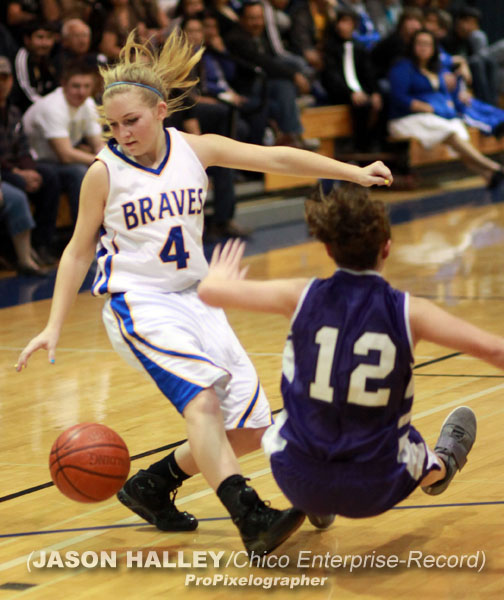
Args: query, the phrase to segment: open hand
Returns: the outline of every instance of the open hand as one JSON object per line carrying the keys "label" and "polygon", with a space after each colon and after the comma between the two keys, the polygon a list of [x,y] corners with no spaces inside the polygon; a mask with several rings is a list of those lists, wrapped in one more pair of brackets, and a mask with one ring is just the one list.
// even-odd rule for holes
{"label": "open hand", "polygon": [[45,348],[48,352],[49,363],[54,364],[55,360],[55,350],[59,335],[50,329],[46,328],[39,334],[30,341],[20,354],[16,365],[15,366],[17,372],[21,371],[23,367],[27,367],[28,360],[33,353],[42,348]]}
{"label": "open hand", "polygon": [[215,248],[210,263],[207,278],[217,280],[231,281],[244,279],[248,270],[248,266],[241,269],[240,264],[245,248],[245,243],[238,238],[232,240],[228,240],[222,247],[219,243]]}

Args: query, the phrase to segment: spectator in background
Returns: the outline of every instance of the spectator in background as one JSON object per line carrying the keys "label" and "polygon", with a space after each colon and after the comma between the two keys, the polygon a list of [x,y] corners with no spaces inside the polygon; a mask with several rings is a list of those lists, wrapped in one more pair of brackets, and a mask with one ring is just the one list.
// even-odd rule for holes
{"label": "spectator in background", "polygon": [[129,0],[110,0],[112,7],[105,21],[102,37],[99,46],[100,51],[106,56],[109,61],[113,62],[117,60],[121,49],[125,43],[129,33],[136,28],[139,39],[145,41],[148,36],[148,31],[146,26],[132,5]]}
{"label": "spectator in background", "polygon": [[26,196],[21,190],[10,184],[2,181],[0,175],[0,219],[6,223],[8,232],[12,241],[17,261],[17,270],[20,275],[31,276],[45,276],[46,274],[43,269],[39,266],[34,257],[35,253],[31,245],[31,231],[35,225]]}
{"label": "spectator in background", "polygon": [[87,23],[77,18],[65,20],[61,29],[61,50],[57,58],[62,67],[66,62],[73,62],[77,60],[81,60],[97,69],[98,65],[105,65],[106,61],[105,55],[91,51],[91,40],[92,38],[91,29]]}
{"label": "spectator in background", "polygon": [[[226,92],[232,95],[227,102],[222,102],[216,97],[210,94],[208,87],[210,83],[218,83],[209,79],[209,75],[214,73],[209,70],[210,64],[207,57],[207,61],[203,57],[197,67],[197,74],[199,78],[197,93],[192,99],[194,103],[189,114],[181,123],[183,130],[197,135],[211,133],[230,137],[230,129],[232,105],[232,99],[238,104],[246,100],[230,89]],[[210,241],[216,241],[225,237],[248,237],[250,230],[240,227],[233,219],[236,203],[233,171],[227,168],[219,167],[212,167],[206,170],[213,183],[213,199],[214,211],[212,216],[206,219],[205,232],[205,240]],[[193,48],[197,52],[203,43],[204,36],[202,22],[193,16],[183,21],[182,28]],[[189,121],[189,116],[197,121]]]}
{"label": "spectator in background", "polygon": [[6,56],[13,63],[18,50],[18,45],[5,25],[0,22],[0,56]]}
{"label": "spectator in background", "polygon": [[381,122],[379,118],[383,103],[373,71],[369,55],[363,45],[353,39],[353,35],[359,20],[358,15],[353,11],[346,9],[338,11],[334,26],[329,29],[325,49],[325,68],[321,76],[322,83],[327,92],[330,104],[349,104],[351,108],[353,127],[353,138],[356,151],[361,152],[377,149],[380,139],[379,125]]}
{"label": "spectator in background", "polygon": [[56,22],[59,18],[59,8],[58,4],[59,0],[3,0],[6,4],[5,9],[5,22],[9,29],[20,45],[22,44],[26,26],[35,21]]}
{"label": "spectator in background", "polygon": [[[224,37],[238,25],[240,18],[236,8],[236,4],[232,4],[229,0],[209,0],[208,4],[209,8],[215,11],[219,26],[219,30]],[[178,0],[188,6],[190,2],[194,5],[201,0]]]}
{"label": "spectator in background", "polygon": [[[296,102],[297,91],[303,94],[309,93],[311,85],[309,81],[301,71],[281,56],[277,55],[269,42],[265,33],[263,5],[259,2],[254,1],[243,4],[239,25],[232,30],[225,38],[225,42],[230,52],[251,64],[261,67],[267,76],[266,87],[270,111],[269,115],[275,122],[278,129],[277,144],[305,147],[304,142],[301,138],[302,128],[299,111]],[[245,96],[250,96],[252,92],[251,86],[250,69],[245,70],[240,68],[238,72],[236,88],[239,93]]]}
{"label": "spectator in background", "polygon": [[376,42],[378,42],[381,36],[369,14],[365,2],[362,0],[340,0],[343,9],[351,10],[358,15],[358,22],[357,22],[354,34],[355,39],[364,45],[368,49],[372,48]]}
{"label": "spectator in background", "polygon": [[201,60],[200,86],[205,93],[226,103],[233,108],[235,121],[239,120],[235,135],[240,140],[255,144],[262,144],[267,122],[268,108],[264,92],[264,77],[257,73],[255,68],[250,64],[250,77],[254,82],[252,86],[253,92],[250,97],[243,96],[237,93],[233,87],[237,69],[236,59],[230,55],[220,34],[218,26],[218,21],[213,11],[207,11],[202,18],[205,51]]}
{"label": "spectator in background", "polygon": [[407,53],[409,44],[414,33],[423,27],[423,14],[421,10],[417,8],[406,8],[401,15],[396,28],[393,32],[376,44],[371,51],[372,62],[376,77],[379,79],[386,78],[389,70],[393,63]]}
{"label": "spectator in background", "polygon": [[26,32],[23,38],[25,47],[20,48],[16,55],[15,62],[15,82],[12,100],[23,112],[35,101],[53,91],[58,86],[58,75],[55,67],[50,57],[55,41],[55,34],[52,25],[37,21],[32,21],[26,27]]}
{"label": "spectator in background", "polygon": [[4,181],[14,186],[24,197],[23,203],[28,204],[28,196],[35,206],[35,218],[36,228],[33,234],[33,243],[42,261],[48,263],[55,262],[52,254],[59,197],[59,184],[57,175],[54,169],[47,165],[38,164],[31,156],[28,140],[24,132],[19,109],[9,102],[8,98],[13,84],[12,68],[9,61],[6,57],[0,56],[0,163]]}
{"label": "spectator in background", "polygon": [[308,64],[318,73],[323,69],[324,63],[323,51],[324,35],[330,23],[335,17],[334,11],[328,0],[303,0],[298,2],[293,6],[291,14],[291,27],[289,33],[289,37],[290,45],[294,52],[304,57]]}
{"label": "spectator in background", "polygon": [[92,95],[95,98],[101,94],[101,80],[98,76],[98,66],[107,64],[107,57],[103,54],[91,51],[91,28],[82,19],[73,18],[64,22],[61,31],[61,47],[60,51],[55,57],[55,63],[60,74],[63,71],[65,64],[77,61],[83,61],[95,70],[95,83]]}
{"label": "spectator in background", "polygon": [[440,68],[438,47],[435,36],[427,30],[420,30],[415,33],[411,42],[407,57],[400,60],[392,67],[389,74],[390,84],[390,113],[389,130],[392,137],[401,139],[408,138],[416,138],[426,150],[439,143],[444,143],[457,153],[469,169],[483,176],[489,188],[495,188],[504,178],[504,171],[500,164],[484,156],[470,142],[468,132],[463,122],[458,116],[453,100],[448,91]]}
{"label": "spectator in background", "polygon": [[66,64],[60,87],[50,94],[38,100],[28,109],[23,118],[23,123],[32,147],[40,161],[54,165],[57,171],[61,187],[69,197],[71,213],[74,223],[77,217],[80,187],[85,173],[95,159],[95,155],[103,146],[96,105],[90,96],[93,90],[94,80],[94,68],[81,62]]}
{"label": "spectator in background", "polygon": [[170,31],[177,27],[181,28],[184,21],[193,18],[200,18],[206,8],[203,0],[179,0],[174,10],[173,16],[170,23]]}
{"label": "spectator in background", "polygon": [[450,55],[459,55],[465,57],[471,70],[473,82],[473,89],[475,97],[485,102],[496,105],[498,98],[497,90],[498,66],[494,58],[487,53],[488,41],[486,35],[480,28],[481,13],[478,9],[470,7],[464,7],[457,13],[452,31],[443,39],[443,47]]}
{"label": "spectator in background", "polygon": [[391,33],[396,29],[403,8],[401,0],[367,0],[366,5],[368,13],[381,37],[385,37]]}

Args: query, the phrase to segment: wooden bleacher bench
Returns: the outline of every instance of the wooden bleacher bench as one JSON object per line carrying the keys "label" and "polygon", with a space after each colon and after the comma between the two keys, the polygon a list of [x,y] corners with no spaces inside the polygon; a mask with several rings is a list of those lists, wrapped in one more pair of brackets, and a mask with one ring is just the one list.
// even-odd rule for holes
{"label": "wooden bleacher bench", "polygon": [[[352,130],[350,109],[346,104],[320,107],[308,108],[302,112],[301,119],[305,131],[303,135],[306,138],[319,138],[321,142],[319,153],[330,157],[334,157],[334,143],[336,139],[351,136]],[[444,145],[439,145],[430,150],[425,150],[417,140],[413,138],[404,141],[409,141],[409,165],[414,168],[457,160],[457,156]],[[316,180],[312,178],[265,174],[265,191],[271,191],[314,184]],[[493,154],[504,151],[504,139],[499,140],[491,136],[486,136],[477,129],[469,127],[470,139],[472,144],[484,154]]]}
{"label": "wooden bleacher bench", "polygon": [[[352,132],[351,115],[349,105],[334,105],[330,106],[314,107],[304,109],[301,114],[301,121],[304,129],[303,138],[318,138],[321,143],[318,152],[326,156],[334,157],[334,143],[336,139],[351,136]],[[279,174],[269,174],[265,175],[265,191],[271,191],[314,184],[317,179],[304,177],[295,177]]]}

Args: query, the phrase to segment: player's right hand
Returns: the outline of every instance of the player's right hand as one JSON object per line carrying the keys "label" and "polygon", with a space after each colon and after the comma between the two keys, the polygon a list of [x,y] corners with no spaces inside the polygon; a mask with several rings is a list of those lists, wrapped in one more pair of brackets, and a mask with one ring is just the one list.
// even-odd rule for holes
{"label": "player's right hand", "polygon": [[28,359],[34,352],[42,348],[46,349],[48,352],[48,359],[51,364],[54,364],[55,360],[55,351],[59,335],[50,329],[46,328],[29,342],[20,354],[15,368],[17,372],[21,372],[22,368],[27,366]]}

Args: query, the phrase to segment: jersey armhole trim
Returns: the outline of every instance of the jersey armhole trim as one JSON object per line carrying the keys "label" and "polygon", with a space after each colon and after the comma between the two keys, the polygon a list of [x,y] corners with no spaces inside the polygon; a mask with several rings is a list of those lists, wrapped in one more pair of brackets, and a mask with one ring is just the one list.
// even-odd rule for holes
{"label": "jersey armhole trim", "polygon": [[178,136],[182,141],[183,145],[184,144],[194,157],[195,161],[197,162],[200,167],[203,174],[208,184],[208,176],[205,169],[198,156],[194,150],[182,134],[176,127],[170,127],[166,130],[170,132],[175,131]]}
{"label": "jersey armhole trim", "polygon": [[312,285],[316,280],[318,278],[312,277],[303,290],[301,294],[294,312],[290,322],[291,328],[294,323],[301,309],[303,303]]}
{"label": "jersey armhole trim", "polygon": [[409,315],[410,313],[409,309],[410,299],[410,295],[408,292],[404,292],[404,318],[406,331],[409,343],[410,350],[411,354],[411,358],[414,359],[414,351],[413,340],[411,330],[410,319]]}

